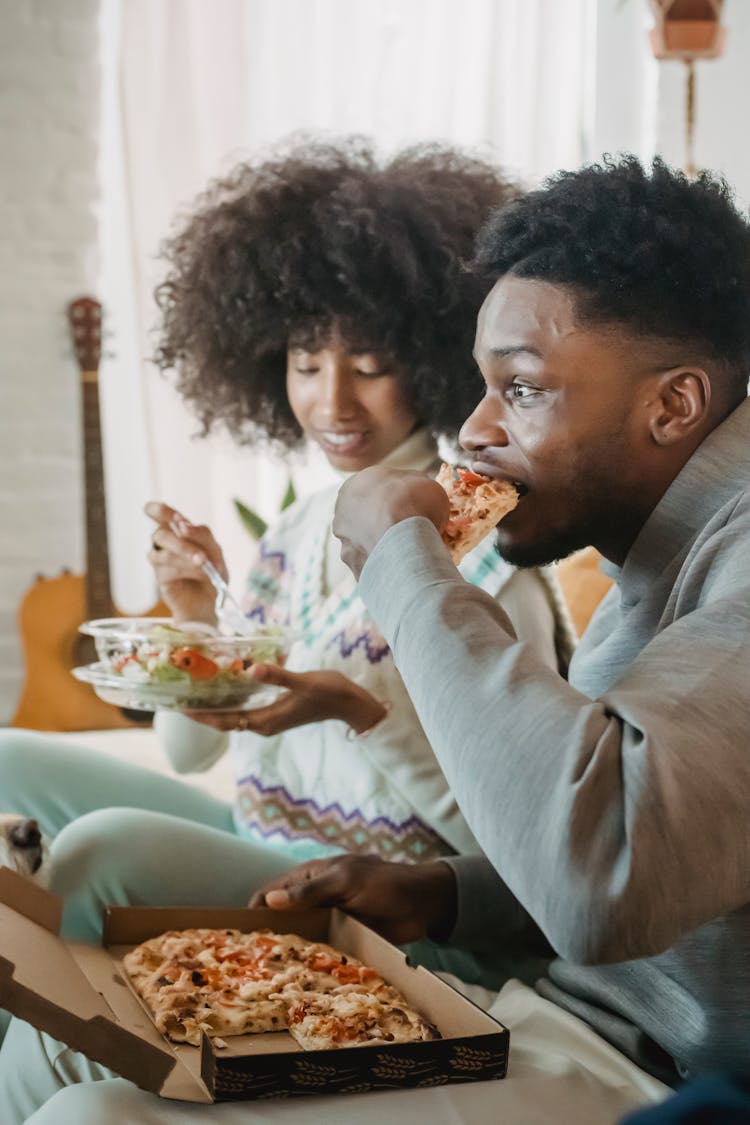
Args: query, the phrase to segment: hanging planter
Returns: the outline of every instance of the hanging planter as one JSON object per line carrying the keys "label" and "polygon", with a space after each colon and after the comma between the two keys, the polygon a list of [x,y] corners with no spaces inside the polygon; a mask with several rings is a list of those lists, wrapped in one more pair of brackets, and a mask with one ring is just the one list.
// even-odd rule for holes
{"label": "hanging planter", "polygon": [[687,61],[704,58],[717,58],[723,53],[726,41],[726,30],[721,23],[723,0],[650,0],[655,22],[650,34],[652,51],[657,59],[679,59]]}
{"label": "hanging planter", "polygon": [[695,101],[695,60],[717,58],[723,54],[727,33],[721,22],[722,11],[724,0],[649,0],[655,22],[649,34],[653,55],[660,60],[680,60],[685,63],[687,77],[685,111],[686,145],[685,170],[690,177],[697,175],[694,151]]}

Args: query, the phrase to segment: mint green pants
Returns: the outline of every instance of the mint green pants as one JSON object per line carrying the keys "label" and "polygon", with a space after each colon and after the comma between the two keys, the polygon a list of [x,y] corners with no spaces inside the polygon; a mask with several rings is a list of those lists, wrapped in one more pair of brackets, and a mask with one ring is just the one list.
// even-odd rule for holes
{"label": "mint green pants", "polygon": [[50,839],[50,887],[64,899],[63,932],[67,938],[97,941],[101,934],[102,908],[107,905],[181,905],[242,906],[259,885],[293,866],[289,858],[273,849],[259,846],[236,835],[230,805],[179,780],[56,741],[53,736],[18,730],[0,730],[0,811],[17,812],[37,819],[44,834]]}

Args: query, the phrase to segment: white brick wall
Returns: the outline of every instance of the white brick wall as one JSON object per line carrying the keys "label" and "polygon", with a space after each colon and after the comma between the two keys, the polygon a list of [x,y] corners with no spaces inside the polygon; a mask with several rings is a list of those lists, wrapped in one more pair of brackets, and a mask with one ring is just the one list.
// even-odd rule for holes
{"label": "white brick wall", "polygon": [[98,0],[0,0],[0,536],[0,723],[10,720],[22,680],[22,660],[16,624],[18,604],[37,572],[52,575],[64,567],[81,570],[84,551],[82,520],[82,469],[78,373],[68,345],[64,307],[70,299],[95,289],[98,265],[96,252],[97,142],[99,118]]}

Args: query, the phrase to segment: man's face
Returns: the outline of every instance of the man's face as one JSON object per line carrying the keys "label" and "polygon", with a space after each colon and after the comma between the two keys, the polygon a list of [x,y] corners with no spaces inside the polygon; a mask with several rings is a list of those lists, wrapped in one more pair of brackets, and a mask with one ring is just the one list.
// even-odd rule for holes
{"label": "man's face", "polygon": [[564,286],[508,276],[497,282],[479,312],[475,354],[487,387],[485,396],[461,429],[460,442],[470,453],[473,470],[516,483],[522,496],[516,509],[503,519],[496,532],[498,549],[508,561],[523,566],[544,564],[591,543],[613,561],[621,563],[653,504],[653,491],[648,486],[650,460],[653,455],[646,415],[650,405],[649,383],[636,337],[617,327],[587,327],[578,321],[573,291]]}

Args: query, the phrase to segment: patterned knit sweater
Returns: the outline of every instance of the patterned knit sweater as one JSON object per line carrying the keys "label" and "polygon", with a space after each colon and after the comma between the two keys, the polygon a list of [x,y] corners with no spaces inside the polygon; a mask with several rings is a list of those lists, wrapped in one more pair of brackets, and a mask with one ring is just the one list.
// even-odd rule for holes
{"label": "patterned knit sweater", "polygon": [[[446,783],[392,659],[391,652],[359,599],[354,578],[339,556],[340,545],[330,530],[338,487],[338,483],[292,505],[265,535],[248,577],[245,609],[252,620],[286,625],[299,635],[286,664],[293,671],[336,669],[390,706],[388,715],[370,732],[355,738],[341,720],[326,720],[265,738],[250,732],[233,732],[228,736],[200,726],[174,716],[160,720],[159,727],[168,747],[179,722],[181,768],[203,768],[229,747],[237,785],[235,824],[239,835],[282,850],[298,861],[343,851],[375,853],[392,860],[417,862],[451,854],[474,854],[480,851]],[[569,636],[556,598],[554,578],[541,570],[517,570],[498,558],[491,535],[460,564],[463,576],[500,600],[520,638],[527,639],[551,666],[564,663]],[[424,431],[417,432],[385,461],[391,466],[435,473],[439,464],[435,445]],[[186,765],[186,735],[195,739],[194,762]],[[440,653],[425,653],[425,662],[440,660]]]}

